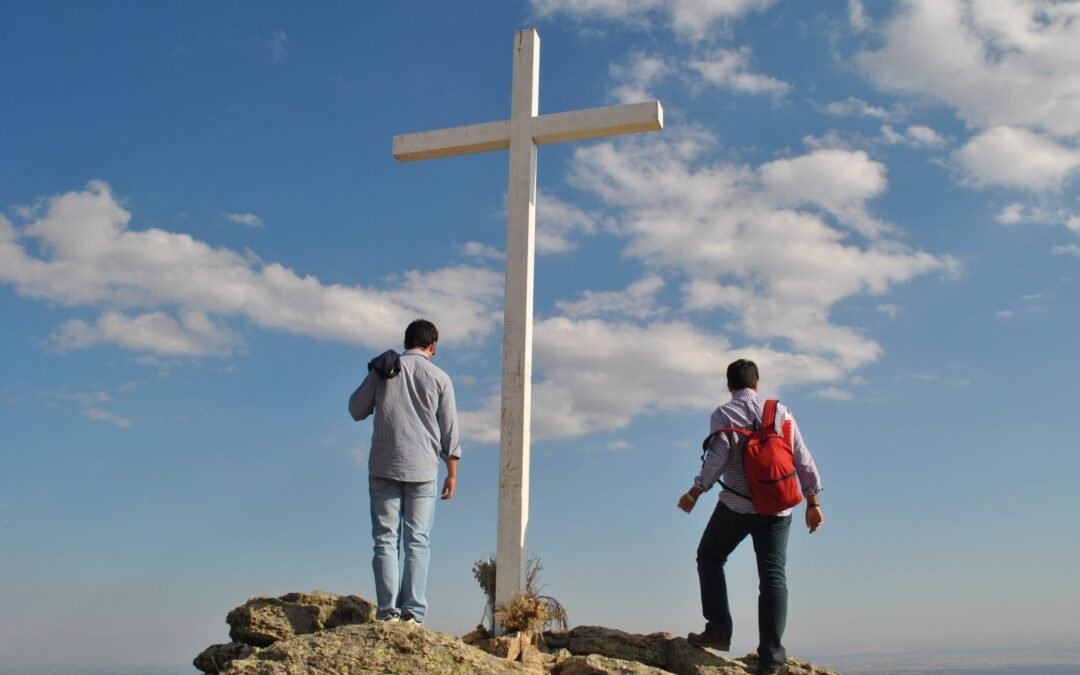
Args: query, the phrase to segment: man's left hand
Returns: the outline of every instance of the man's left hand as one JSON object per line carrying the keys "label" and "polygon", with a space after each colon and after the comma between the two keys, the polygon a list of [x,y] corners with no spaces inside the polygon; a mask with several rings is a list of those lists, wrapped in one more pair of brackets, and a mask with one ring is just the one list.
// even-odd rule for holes
{"label": "man's left hand", "polygon": [[447,477],[444,481],[441,496],[441,500],[448,500],[452,498],[454,494],[456,486],[456,477]]}
{"label": "man's left hand", "polygon": [[684,494],[679,498],[678,507],[686,513],[690,513],[696,504],[696,499],[692,497],[689,492]]}

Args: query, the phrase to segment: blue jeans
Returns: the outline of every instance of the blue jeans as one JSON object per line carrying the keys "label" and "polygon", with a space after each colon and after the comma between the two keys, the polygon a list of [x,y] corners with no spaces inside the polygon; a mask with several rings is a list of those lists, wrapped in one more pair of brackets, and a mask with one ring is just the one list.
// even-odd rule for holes
{"label": "blue jeans", "polygon": [[422,482],[406,482],[369,476],[372,530],[374,545],[373,565],[378,609],[377,618],[384,619],[397,614],[408,614],[422,622],[427,610],[425,595],[430,554],[429,539],[433,522],[436,497],[436,481]]}
{"label": "blue jeans", "polygon": [[784,663],[786,652],[781,642],[786,622],[788,596],[786,582],[786,551],[791,522],[791,516],[783,517],[736,513],[721,502],[717,504],[703,535],[697,551],[697,563],[703,612],[707,631],[716,632],[728,637],[732,635],[733,624],[730,612],[724,568],[727,558],[748,534],[752,537],[756,557],[759,580],[758,621],[759,633],[758,653],[760,662],[764,667],[774,667]]}

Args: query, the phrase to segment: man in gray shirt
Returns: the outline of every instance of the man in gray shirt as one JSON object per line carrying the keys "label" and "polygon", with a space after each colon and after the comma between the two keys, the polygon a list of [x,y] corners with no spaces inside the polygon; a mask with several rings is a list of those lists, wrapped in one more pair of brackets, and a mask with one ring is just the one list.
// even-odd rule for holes
{"label": "man in gray shirt", "polygon": [[[429,540],[434,515],[436,487],[440,459],[446,462],[448,472],[442,486],[441,499],[451,499],[455,491],[460,449],[454,391],[449,376],[431,362],[439,336],[436,326],[420,318],[407,327],[404,340],[406,352],[400,356],[391,350],[371,361],[367,377],[349,399],[349,413],[358,422],[375,413],[369,463],[369,488],[374,552],[373,563],[379,620],[423,623],[427,608],[425,596],[430,551]],[[404,549],[403,563],[399,570],[399,547]]]}

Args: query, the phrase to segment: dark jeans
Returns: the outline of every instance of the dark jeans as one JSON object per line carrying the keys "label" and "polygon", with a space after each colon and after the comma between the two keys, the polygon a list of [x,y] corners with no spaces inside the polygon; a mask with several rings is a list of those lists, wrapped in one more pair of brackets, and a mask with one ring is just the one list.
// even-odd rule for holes
{"label": "dark jeans", "polygon": [[758,620],[759,634],[758,654],[762,665],[768,667],[779,665],[785,661],[786,654],[781,642],[786,622],[788,597],[785,570],[787,544],[791,521],[791,516],[783,517],[736,513],[722,503],[718,503],[705,530],[697,551],[697,563],[703,612],[707,622],[706,630],[730,637],[733,627],[729,604],[724,568],[727,558],[748,534],[752,537],[757,563],[759,582]]}

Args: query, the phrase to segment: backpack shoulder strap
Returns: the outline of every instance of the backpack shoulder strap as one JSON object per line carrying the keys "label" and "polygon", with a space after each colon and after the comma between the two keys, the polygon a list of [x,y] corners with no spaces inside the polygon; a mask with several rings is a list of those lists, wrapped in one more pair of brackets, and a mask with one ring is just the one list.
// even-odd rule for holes
{"label": "backpack shoulder strap", "polygon": [[765,402],[762,423],[762,428],[775,428],[776,415],[778,400],[774,399],[770,399]]}
{"label": "backpack shoulder strap", "polygon": [[723,427],[717,429],[708,435],[703,441],[702,446],[703,451],[707,450],[709,445],[714,438],[721,433],[726,432],[735,432],[740,433],[748,437],[752,436],[754,432],[745,428],[731,427]]}

